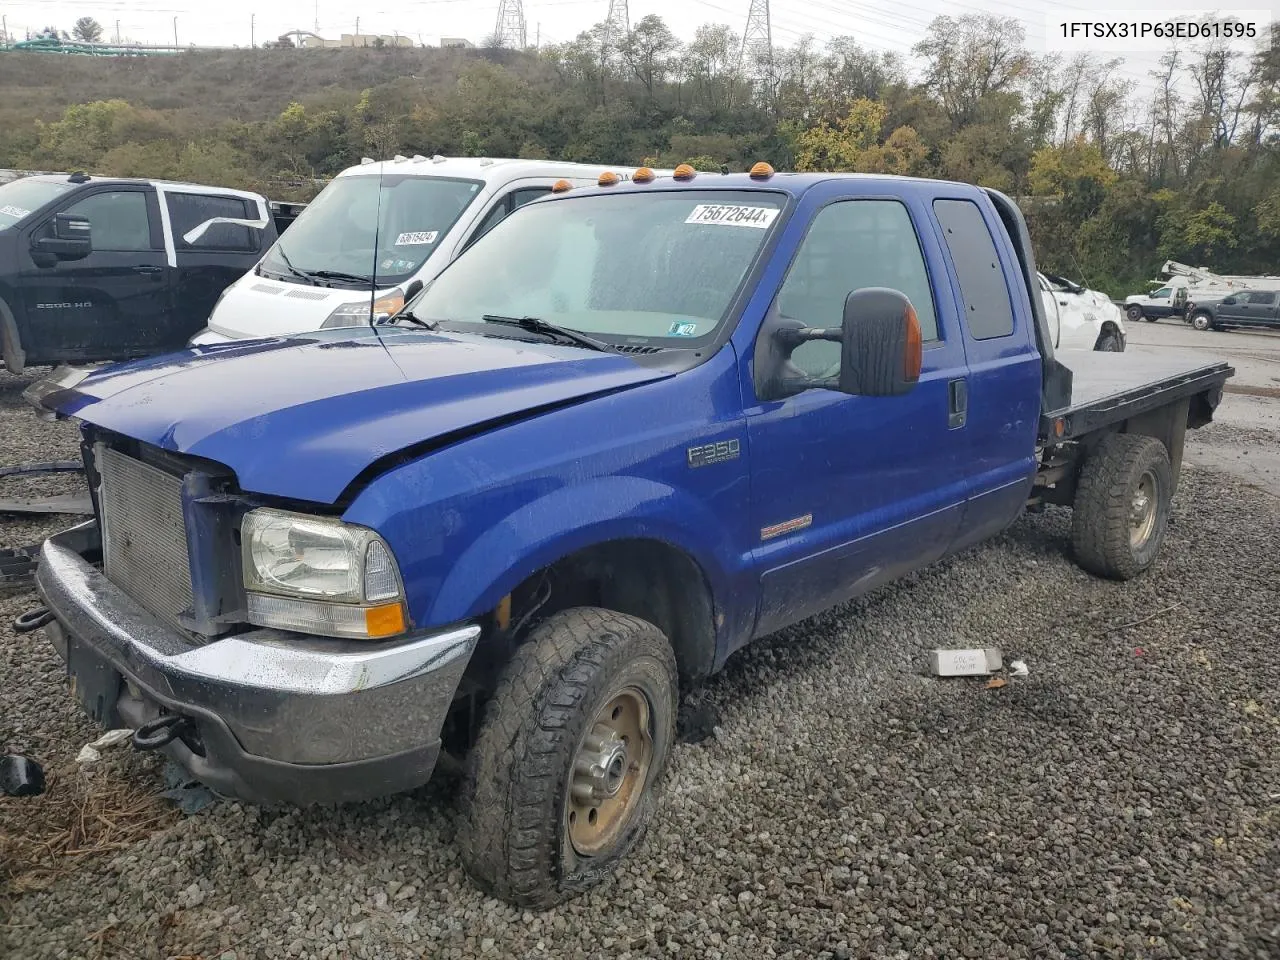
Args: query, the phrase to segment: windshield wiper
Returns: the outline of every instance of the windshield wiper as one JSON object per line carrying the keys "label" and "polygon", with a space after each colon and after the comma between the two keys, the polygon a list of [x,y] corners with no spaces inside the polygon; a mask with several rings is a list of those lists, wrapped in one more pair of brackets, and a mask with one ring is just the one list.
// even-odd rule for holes
{"label": "windshield wiper", "polygon": [[286,269],[290,274],[308,282],[310,285],[319,285],[313,276],[307,272],[302,271],[294,267],[281,246],[277,245],[275,250]]}
{"label": "windshield wiper", "polygon": [[432,330],[438,328],[438,323],[418,317],[411,309],[404,309],[386,320],[385,322],[391,324],[395,323],[403,318],[419,326]]}
{"label": "windshield wiper", "polygon": [[340,280],[359,283],[363,285],[371,285],[375,282],[373,277],[359,275],[338,271],[323,269],[321,270],[311,271],[306,275],[316,278],[325,279]]}
{"label": "windshield wiper", "polygon": [[528,331],[549,336],[559,336],[585,348],[603,352],[611,352],[611,346],[575,330],[557,325],[533,316],[514,317],[486,314],[481,317],[486,322],[519,327]]}

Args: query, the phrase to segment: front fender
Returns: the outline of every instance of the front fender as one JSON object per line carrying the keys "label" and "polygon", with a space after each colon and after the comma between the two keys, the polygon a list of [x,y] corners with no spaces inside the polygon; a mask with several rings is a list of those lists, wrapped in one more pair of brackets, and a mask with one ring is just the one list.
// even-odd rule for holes
{"label": "front fender", "polygon": [[[684,551],[699,565],[711,589],[713,603],[727,596],[727,571],[733,568],[732,547],[725,525],[702,502],[683,490],[649,479],[624,475],[597,479],[553,491],[520,507],[487,529],[456,559],[428,608],[425,624],[449,623],[473,617],[493,608],[499,600],[535,572],[577,551],[600,543],[623,539],[661,540]],[[742,601],[754,605],[754,597]]]}

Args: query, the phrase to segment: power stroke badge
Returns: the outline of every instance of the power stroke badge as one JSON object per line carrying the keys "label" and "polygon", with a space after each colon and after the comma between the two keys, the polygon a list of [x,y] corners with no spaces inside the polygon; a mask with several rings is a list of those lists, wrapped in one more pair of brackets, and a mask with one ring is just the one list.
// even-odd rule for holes
{"label": "power stroke badge", "polygon": [[687,459],[689,467],[694,468],[707,466],[735,459],[740,456],[740,440],[735,438],[687,448]]}

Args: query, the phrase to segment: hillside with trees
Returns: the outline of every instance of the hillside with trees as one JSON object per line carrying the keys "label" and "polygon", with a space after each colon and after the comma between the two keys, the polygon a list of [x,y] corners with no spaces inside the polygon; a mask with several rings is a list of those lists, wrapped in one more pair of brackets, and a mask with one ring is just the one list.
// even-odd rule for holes
{"label": "hillside with trees", "polygon": [[111,59],[0,53],[0,167],[86,170],[102,174],[165,177],[256,188],[275,198],[306,198],[320,180],[366,157],[421,153],[531,157],[620,164],[692,162],[703,170],[742,169],[763,158],[780,169],[847,170],[945,177],[989,185],[1019,196],[1027,209],[1043,266],[1118,294],[1138,289],[1167,257],[1231,273],[1280,272],[1280,42],[1255,56],[1224,48],[1188,48],[1166,54],[1156,77],[1134,76],[1122,61],[1033,56],[1016,21],[985,15],[936,18],[908,61],[871,51],[847,37],[778,49],[768,81],[751,84],[757,65],[739,66],[740,38],[727,26],[708,23],[682,44],[658,16],[645,17],[619,42],[606,45],[602,24],[569,43],[536,51],[424,49],[258,50],[194,52],[170,57]]}

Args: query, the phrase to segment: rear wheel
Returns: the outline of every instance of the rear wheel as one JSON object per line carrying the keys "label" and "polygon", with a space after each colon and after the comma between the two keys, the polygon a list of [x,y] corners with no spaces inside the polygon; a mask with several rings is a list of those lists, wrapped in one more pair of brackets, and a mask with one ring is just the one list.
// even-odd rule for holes
{"label": "rear wheel", "polygon": [[469,757],[460,847],[464,866],[481,887],[514,905],[544,908],[562,901],[606,879],[643,834],[655,808],[656,788],[673,742],[678,698],[678,673],[670,644],[660,630],[646,621],[604,609],[584,607],[558,612],[537,628],[515,654],[488,705],[480,735]]}
{"label": "rear wheel", "polygon": [[[1137,305],[1131,305],[1126,308],[1126,315],[1129,321],[1133,322],[1137,322],[1144,319],[1144,315],[1142,308]],[[1156,318],[1145,318],[1149,320],[1153,320]]]}
{"label": "rear wheel", "polygon": [[1072,539],[1076,561],[1081,567],[1097,575],[1126,581],[1150,568],[1159,551],[1168,525],[1173,487],[1172,470],[1165,445],[1157,439],[1134,434],[1114,434],[1104,439],[1088,456],[1080,471],[1073,508]]}
{"label": "rear wheel", "polygon": [[1214,326],[1212,317],[1208,312],[1198,311],[1191,316],[1191,324],[1196,330],[1205,331],[1210,329]]}
{"label": "rear wheel", "polygon": [[1122,352],[1123,348],[1118,334],[1113,331],[1108,331],[1100,337],[1095,348],[1097,351],[1110,352]]}

